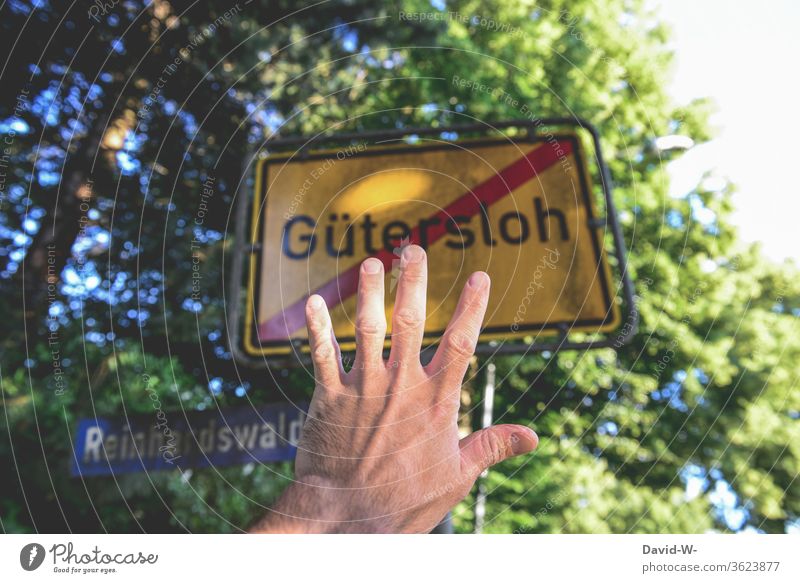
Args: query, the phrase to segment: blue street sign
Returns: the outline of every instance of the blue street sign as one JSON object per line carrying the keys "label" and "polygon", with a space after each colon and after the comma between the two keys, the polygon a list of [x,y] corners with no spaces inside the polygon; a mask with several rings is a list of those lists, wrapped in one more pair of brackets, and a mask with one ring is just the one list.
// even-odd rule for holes
{"label": "blue street sign", "polygon": [[274,462],[294,459],[308,404],[279,403],[246,407],[241,407],[212,411],[181,411],[165,412],[159,409],[150,415],[139,415],[121,419],[91,418],[79,420],[75,437],[75,450],[72,468],[72,476],[94,476],[133,472],[222,466],[258,462]]}

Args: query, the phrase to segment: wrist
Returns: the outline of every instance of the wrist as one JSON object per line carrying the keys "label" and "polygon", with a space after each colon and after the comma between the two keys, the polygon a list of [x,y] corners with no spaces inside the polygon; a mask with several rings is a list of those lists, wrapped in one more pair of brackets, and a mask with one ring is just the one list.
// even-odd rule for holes
{"label": "wrist", "polygon": [[286,488],[280,497],[268,510],[264,517],[250,529],[250,533],[295,534],[329,533],[334,531],[336,524],[328,519],[328,512],[323,509],[315,493],[307,485],[295,482]]}
{"label": "wrist", "polygon": [[315,534],[336,533],[372,533],[389,532],[384,518],[370,518],[365,510],[360,508],[352,492],[346,489],[331,486],[326,480],[313,476],[304,478],[303,482],[293,482],[284,492],[263,518],[249,530],[253,533]]}

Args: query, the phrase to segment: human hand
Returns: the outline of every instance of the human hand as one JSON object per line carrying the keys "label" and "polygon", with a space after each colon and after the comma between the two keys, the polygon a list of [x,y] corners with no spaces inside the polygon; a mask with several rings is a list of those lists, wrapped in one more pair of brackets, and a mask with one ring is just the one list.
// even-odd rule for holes
{"label": "human hand", "polygon": [[510,457],[532,451],[539,441],[532,429],[516,425],[500,425],[481,430],[459,440],[457,421],[462,381],[476,346],[489,295],[490,282],[487,273],[473,272],[464,288],[456,311],[430,364],[424,367],[419,360],[425,320],[427,261],[423,248],[412,245],[403,250],[392,322],[391,349],[387,362],[383,358],[385,334],[383,263],[369,258],[361,265],[355,326],[357,352],[352,370],[345,372],[327,308],[321,296],[309,297],[306,312],[316,386],[296,458],[295,480],[262,521],[255,526],[253,532],[395,532],[418,533],[430,531],[456,503],[465,497],[483,470]]}

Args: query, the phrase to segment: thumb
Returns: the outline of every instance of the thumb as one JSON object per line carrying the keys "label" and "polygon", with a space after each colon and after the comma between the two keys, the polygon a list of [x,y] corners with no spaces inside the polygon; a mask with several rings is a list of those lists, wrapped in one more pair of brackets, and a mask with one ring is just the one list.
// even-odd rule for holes
{"label": "thumb", "polygon": [[538,446],[538,435],[532,430],[522,425],[498,425],[474,432],[460,441],[462,472],[475,479],[486,469],[493,465],[512,457],[530,452]]}

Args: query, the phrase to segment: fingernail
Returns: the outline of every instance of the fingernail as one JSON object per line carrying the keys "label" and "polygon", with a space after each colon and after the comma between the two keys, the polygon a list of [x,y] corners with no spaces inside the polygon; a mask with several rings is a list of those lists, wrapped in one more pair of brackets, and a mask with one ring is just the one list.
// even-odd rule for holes
{"label": "fingernail", "polygon": [[511,434],[511,448],[514,455],[518,455],[530,452],[536,448],[538,444],[538,436],[533,430],[522,430]]}
{"label": "fingernail", "polygon": [[422,248],[416,245],[408,245],[403,249],[402,256],[403,260],[407,263],[416,263],[422,260],[424,256],[424,252]]}
{"label": "fingernail", "polygon": [[320,295],[314,295],[309,298],[308,303],[310,307],[314,310],[318,310],[324,306],[324,301]]}
{"label": "fingernail", "polygon": [[481,289],[487,285],[489,281],[489,276],[484,272],[474,272],[469,278],[467,284],[472,288],[477,289]]}
{"label": "fingernail", "polygon": [[380,272],[381,266],[381,262],[377,259],[373,258],[369,258],[363,262],[363,266],[364,272],[368,274],[376,274]]}

